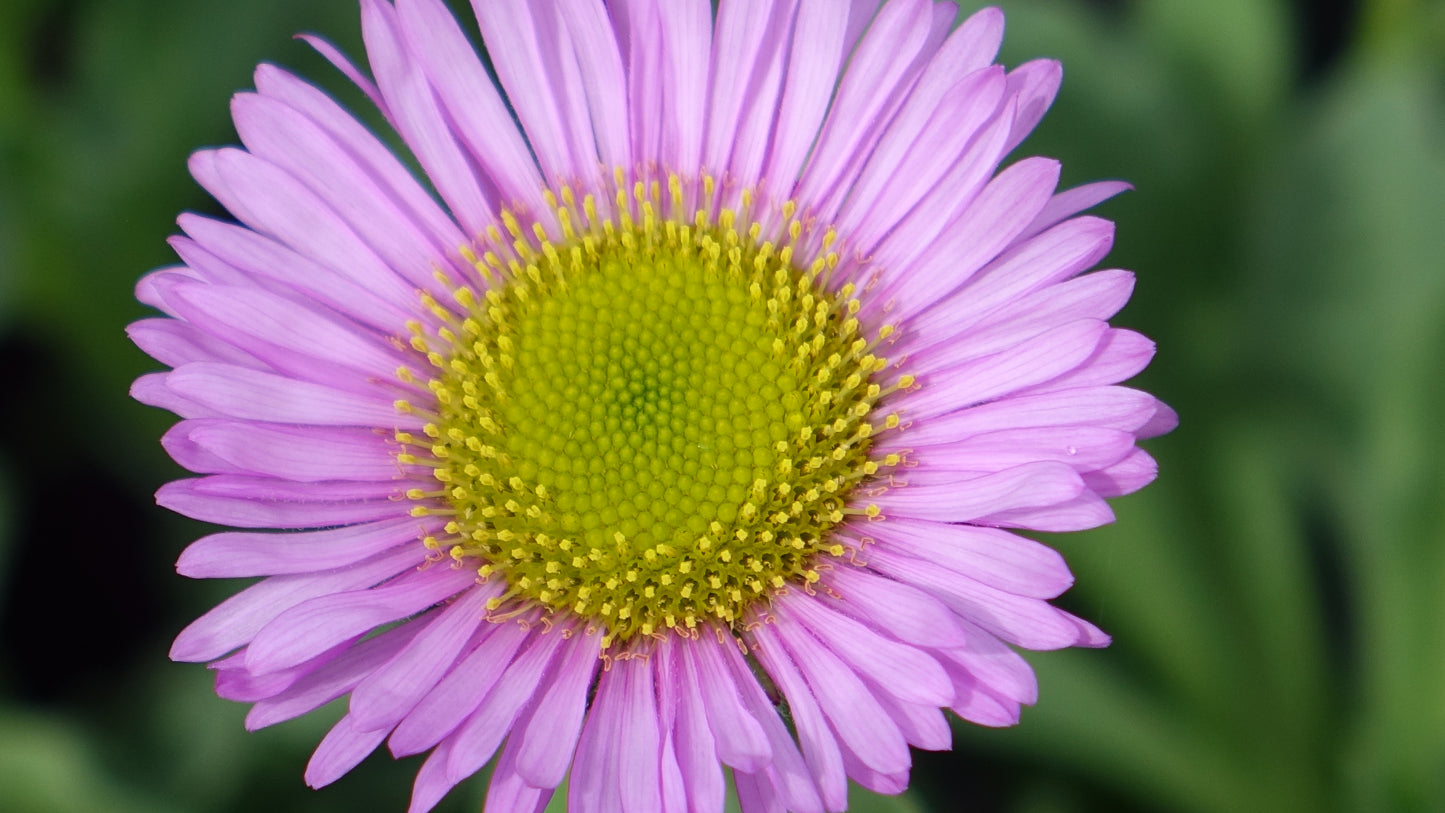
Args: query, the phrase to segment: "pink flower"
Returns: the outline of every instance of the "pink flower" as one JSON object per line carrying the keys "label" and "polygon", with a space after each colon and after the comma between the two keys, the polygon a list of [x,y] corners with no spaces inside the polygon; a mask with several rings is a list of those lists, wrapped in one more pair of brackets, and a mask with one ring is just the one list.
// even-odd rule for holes
{"label": "pink flower", "polygon": [[980,725],[1010,725],[1037,694],[1031,669],[1013,650],[1105,645],[1101,630],[1047,603],[1073,582],[1059,554],[1008,529],[1067,532],[1112,520],[1106,500],[1151,482],[1156,466],[1135,441],[1173,428],[1174,414],[1148,394],[1116,385],[1148,364],[1151,342],[1106,322],[1131,295],[1131,273],[1090,270],[1110,249],[1113,225],[1078,213],[1127,187],[1102,182],[1057,192],[1058,162],[1032,157],[998,168],[1043,115],[1060,83],[1059,65],[1042,59],[1008,72],[993,64],[1004,20],[989,8],[953,28],[954,7],[920,0],[839,5],[819,0],[728,2],[669,0],[474,2],[499,89],[440,0],[363,0],[361,20],[374,83],[321,40],[310,40],[374,101],[423,170],[435,197],[371,134],[320,90],[264,64],[232,107],[243,147],[197,152],[192,174],[240,223],[182,214],[173,245],[184,264],[145,276],[137,296],[166,314],[131,326],[133,340],[172,371],[141,377],[134,397],[182,416],[162,443],[195,477],[163,486],[157,501],[189,517],[244,529],[203,537],[181,555],[179,572],[197,578],[264,577],[184,629],[171,657],[212,663],[220,696],[253,704],[247,727],[271,726],[349,694],[349,711],[318,746],[305,777],[317,788],[338,778],[384,742],[396,756],[426,752],[410,809],[421,812],[495,757],[487,810],[541,809],[570,771],[570,810],[722,810],[727,765],[745,810],[842,811],[848,779],[887,794],[906,787],[912,747],[948,749],[947,709]]}

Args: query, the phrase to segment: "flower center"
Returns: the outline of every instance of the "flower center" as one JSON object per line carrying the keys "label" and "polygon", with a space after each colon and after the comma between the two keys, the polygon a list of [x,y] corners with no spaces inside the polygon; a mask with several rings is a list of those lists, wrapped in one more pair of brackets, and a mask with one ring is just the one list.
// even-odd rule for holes
{"label": "flower center", "polygon": [[776,589],[816,582],[818,557],[843,555],[828,531],[844,519],[855,486],[897,460],[870,458],[871,436],[898,421],[873,411],[885,389],[870,379],[887,365],[873,350],[891,331],[885,326],[873,340],[861,335],[851,284],[829,293],[826,279],[838,261],[825,236],[822,257],[803,270],[792,259],[803,228],[784,208],[777,242],[760,240],[762,225],[739,226],[733,211],[682,218],[684,191],[675,177],[667,202],[656,185],[617,194],[613,216],[599,215],[591,197],[577,208],[566,190],[556,212],[566,238],[556,244],[504,217],[513,238],[505,261],[498,233],[476,266],[490,284],[484,290],[454,289],[455,309],[425,298],[441,323],[431,330],[412,324],[412,345],[429,355],[435,408],[422,438],[399,432],[403,464],[431,464],[438,490],[413,489],[414,513],[443,515],[447,538],[426,540],[459,560],[477,560],[481,575],[501,574],[509,584],[506,599],[520,598],[599,621],[616,642],[669,629],[687,632],[708,619],[731,625]]}

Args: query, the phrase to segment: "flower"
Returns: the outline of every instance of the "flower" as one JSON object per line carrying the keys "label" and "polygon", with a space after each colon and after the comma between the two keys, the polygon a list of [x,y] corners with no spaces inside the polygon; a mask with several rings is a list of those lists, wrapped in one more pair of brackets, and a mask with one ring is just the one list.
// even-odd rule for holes
{"label": "flower", "polygon": [[192,174],[240,223],[184,214],[172,244],[184,264],[145,276],[137,296],[167,315],[131,325],[133,341],[172,370],[139,378],[134,397],[182,416],[162,443],[196,477],[164,485],[157,502],[189,517],[238,528],[198,539],[177,563],[192,578],[264,577],[185,628],[171,657],[212,663],[220,696],[252,704],[247,727],[267,727],[349,694],[348,711],[319,745],[305,773],[313,787],[334,781],[385,741],[395,756],[426,752],[410,808],[422,812],[495,757],[487,810],[540,809],[570,771],[570,810],[722,810],[728,765],[745,810],[842,811],[848,778],[881,793],[905,788],[912,747],[949,748],[945,708],[982,725],[1011,725],[1037,692],[1030,668],[1013,650],[1105,645],[1101,630],[1047,603],[1073,581],[1060,555],[1011,529],[1066,532],[1111,521],[1106,500],[1152,481],[1156,467],[1135,441],[1173,428],[1174,414],[1149,394],[1116,385],[1147,365],[1153,345],[1106,322],[1129,298],[1131,273],[1088,270],[1111,248],[1112,224],[1078,213],[1127,187],[1103,182],[1056,193],[1058,162],[1032,157],[998,168],[1053,101],[1061,69],[1045,59],[1008,71],[993,64],[1004,20],[990,8],[953,27],[954,8],[922,0],[873,3],[722,2],[663,0],[473,3],[500,90],[440,0],[362,0],[363,34],[374,82],[321,39],[307,38],[369,96],[422,168],[436,198],[368,131],[320,90],[269,64],[232,106],[243,147],[196,152]]}

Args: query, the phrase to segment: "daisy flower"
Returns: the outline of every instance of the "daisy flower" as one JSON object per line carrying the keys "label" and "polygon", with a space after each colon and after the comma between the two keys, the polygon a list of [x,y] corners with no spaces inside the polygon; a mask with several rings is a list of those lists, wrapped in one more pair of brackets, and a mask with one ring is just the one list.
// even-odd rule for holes
{"label": "daisy flower", "polygon": [[980,725],[1010,725],[1037,696],[1032,671],[1015,650],[1105,645],[1105,633],[1048,603],[1073,581],[1059,554],[1016,531],[1071,531],[1111,521],[1106,500],[1148,484],[1156,467],[1135,441],[1173,428],[1174,414],[1149,394],[1117,385],[1148,364],[1151,342],[1107,323],[1131,295],[1130,272],[1091,269],[1111,248],[1112,224],[1079,213],[1127,187],[1103,182],[1058,192],[1059,163],[1043,157],[1003,163],[1050,106],[1062,73],[1054,61],[994,65],[1004,18],[988,8],[955,25],[956,7],[927,0],[724,0],[715,12],[706,0],[473,0],[495,81],[441,0],[362,0],[368,75],[323,40],[307,38],[372,100],[424,174],[420,178],[324,92],[269,64],[232,103],[242,147],[198,151],[189,169],[238,222],[185,214],[171,243],[183,264],[146,275],[137,296],[165,314],[130,326],[134,342],[171,370],[139,378],[133,395],[181,416],[162,444],[195,477],[164,485],[158,503],[187,516],[229,527],[186,548],[177,569],[195,578],[262,577],[184,629],[171,657],[211,664],[220,696],[251,704],[248,728],[270,726],[346,696],[346,712],[311,757],[306,782],[326,786],[384,744],[396,757],[423,753],[410,810],[426,811],[460,781],[493,762],[486,810],[539,810],[568,776],[570,811],[721,811],[728,768],[745,811],[843,811],[849,779],[884,794],[907,787],[911,748],[949,748],[948,710]]}

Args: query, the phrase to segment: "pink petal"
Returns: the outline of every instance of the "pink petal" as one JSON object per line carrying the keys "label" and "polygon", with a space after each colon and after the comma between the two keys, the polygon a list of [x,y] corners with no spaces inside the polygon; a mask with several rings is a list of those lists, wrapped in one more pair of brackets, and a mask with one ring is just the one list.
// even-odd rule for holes
{"label": "pink petal", "polygon": [[566,26],[574,49],[588,106],[599,159],[603,167],[623,167],[633,165],[628,127],[627,82],[615,29],[601,0],[574,0],[564,6],[558,4],[556,11],[561,23]]}
{"label": "pink petal", "polygon": [[895,274],[893,286],[878,296],[894,302],[892,318],[904,323],[940,301],[1010,246],[1048,200],[1058,180],[1060,164],[1052,159],[1029,158],[1010,166],[993,179],[958,217],[954,228],[907,275]]}
{"label": "pink petal", "polygon": [[692,645],[680,647],[679,652],[685,682],[700,688],[710,728],[715,739],[718,757],[726,765],[747,772],[754,772],[762,768],[771,756],[771,750],[766,733],[758,721],[746,709],[739,696],[737,687],[725,666],[716,647],[704,640]]}
{"label": "pink petal", "polygon": [[161,439],[162,446],[176,463],[192,472],[206,474],[235,474],[246,475],[255,473],[227,461],[203,448],[190,438],[189,434],[197,428],[213,421],[209,419],[188,419],[175,424]]}
{"label": "pink petal", "polygon": [[820,219],[833,221],[838,207],[862,167],[863,160],[883,130],[909,81],[916,73],[928,43],[931,19],[930,4],[921,0],[902,0],[883,5],[852,56],[799,184],[797,199],[814,202]]}
{"label": "pink petal", "polygon": [[178,573],[193,578],[238,578],[312,572],[349,565],[393,548],[418,542],[426,534],[427,524],[422,520],[408,517],[399,519],[310,532],[218,533],[204,537],[194,542],[183,551],[176,565]]}
{"label": "pink petal", "polygon": [[1019,596],[990,587],[974,580],[933,567],[931,563],[909,557],[880,546],[869,549],[869,567],[929,591],[940,598],[956,612],[984,629],[1015,645],[1036,650],[1058,649],[1078,644],[1084,637],[1081,629],[1071,617],[1040,599]]}
{"label": "pink petal", "polygon": [[481,769],[494,754],[504,738],[509,734],[514,721],[538,691],[542,676],[552,662],[563,639],[560,633],[532,634],[529,647],[514,660],[478,707],[451,735],[453,746],[447,761],[447,775],[450,780],[459,781]]}
{"label": "pink petal", "polygon": [[755,656],[781,691],[787,702],[805,761],[816,783],[826,810],[845,810],[847,805],[847,778],[840,749],[813,694],[767,624],[759,627],[754,633],[761,643],[752,650]]}
{"label": "pink petal", "polygon": [[368,56],[393,123],[464,230],[472,234],[482,234],[493,219],[493,206],[446,120],[421,67],[403,43],[395,9],[380,0],[362,0],[362,30]]}
{"label": "pink petal", "polygon": [[1128,329],[1112,328],[1104,334],[1093,353],[1073,370],[1036,387],[1040,391],[1113,384],[1132,378],[1144,369],[1152,359],[1155,351],[1155,345],[1149,338]]}
{"label": "pink petal", "polygon": [[1073,578],[1062,556],[1052,549],[1036,541],[999,529],[898,519],[883,522],[871,523],[858,531],[868,533],[880,544],[947,570],[1015,594],[1039,598],[1054,598],[1072,586]]}
{"label": "pink petal", "polygon": [[998,431],[1055,427],[1092,426],[1136,433],[1156,413],[1158,401],[1147,393],[1119,386],[1100,386],[1047,392],[1014,397],[953,412],[913,423],[904,431],[884,438],[879,445],[883,449],[913,448],[918,449],[954,442],[966,437]]}
{"label": "pink petal", "polygon": [[[409,306],[417,296],[399,279],[390,275],[380,281],[384,289],[371,291],[353,279],[248,228],[187,213],[175,220],[191,238],[173,237],[170,245],[193,262],[202,254],[226,261],[249,274],[248,284],[259,284],[267,289],[317,300],[358,322],[381,331],[398,331],[410,316]],[[382,299],[388,288],[400,299]]]}
{"label": "pink petal", "polygon": [[781,96],[763,175],[778,186],[776,192],[781,199],[790,197],[804,160],[812,147],[831,98],[844,52],[844,40],[850,17],[839,13],[835,0],[800,0]]}
{"label": "pink petal", "polygon": [[932,446],[919,450],[917,465],[892,479],[913,485],[957,482],[984,473],[992,473],[1030,462],[1049,461],[1065,463],[1081,473],[1113,465],[1129,454],[1135,442],[1134,434],[1119,430],[1085,426],[1003,430],[972,436],[954,443]]}
{"label": "pink petal", "polygon": [[328,480],[378,481],[400,479],[403,474],[395,457],[396,445],[374,430],[355,428],[277,426],[245,421],[214,420],[190,423],[186,436],[201,448],[245,472],[305,482]]}
{"label": "pink petal", "polygon": [[731,174],[741,186],[751,186],[756,182],[775,111],[781,73],[782,51],[786,41],[797,2],[772,2],[768,0],[744,0],[718,7],[714,34],[707,124],[701,164],[717,174],[731,168]]}
{"label": "pink petal", "polygon": [[178,396],[230,417],[259,421],[336,426],[415,427],[415,420],[398,413],[392,401],[380,389],[369,396],[291,377],[227,364],[196,362],[179,367],[164,377],[166,387]]}
{"label": "pink petal", "polygon": [[673,683],[677,692],[675,730],[677,759],[689,800],[688,812],[693,813],[711,813],[721,808],[725,794],[724,778],[717,755],[713,736],[708,724],[703,700],[698,683],[688,679],[683,666],[684,656],[678,650],[689,645],[690,641],[671,638],[659,645],[659,650],[655,657],[671,660],[670,670],[675,676]]}
{"label": "pink petal", "polygon": [[[482,2],[472,4],[486,46],[499,80],[549,183],[556,185],[595,168],[596,156],[584,92],[579,84],[568,80],[576,76],[576,61],[557,53],[555,38],[545,50],[538,17],[548,14],[544,8],[531,9],[527,4]],[[553,18],[545,21],[550,28],[557,21]]]}
{"label": "pink petal", "polygon": [[1158,473],[1158,465],[1148,453],[1141,449],[1135,449],[1128,457],[1116,464],[1100,471],[1087,473],[1084,477],[1086,485],[1095,493],[1102,497],[1117,497],[1137,491],[1154,480]]}
{"label": "pink petal", "polygon": [[619,704],[620,727],[615,750],[611,751],[617,767],[620,797],[625,811],[651,811],[661,809],[660,748],[653,668],[645,659],[623,659],[614,663],[610,674],[621,682],[615,702]]}
{"label": "pink petal", "polygon": [[1087,488],[1070,501],[1045,506],[1015,508],[994,513],[978,518],[980,524],[1037,531],[1062,532],[1085,530],[1112,523],[1116,517],[1108,504],[1097,494]]}
{"label": "pink petal", "polygon": [[1006,350],[921,377],[922,387],[897,400],[897,404],[913,421],[919,421],[1016,392],[1022,392],[1046,382],[1062,389],[1069,383],[1068,374],[1086,365],[1109,331],[1105,322],[1085,319],[1062,325]]}
{"label": "pink petal", "polygon": [[[738,688],[743,706],[761,725],[770,745],[772,757],[759,775],[775,790],[788,810],[794,813],[822,813],[822,803],[807,766],[793,738],[735,645],[731,643],[716,645],[715,653],[730,672]],[[715,646],[704,637],[694,642],[697,649],[711,649]]]}
{"label": "pink petal", "polygon": [[1038,698],[1037,680],[1030,665],[1017,653],[993,635],[971,623],[963,622],[969,643],[963,648],[940,651],[938,656],[948,669],[949,662],[956,665],[998,695],[1023,704],[1033,704]]}
{"label": "pink petal", "polygon": [[321,788],[335,781],[358,764],[377,747],[385,736],[385,731],[369,731],[356,725],[351,716],[342,717],[319,744],[306,768],[305,781],[311,788]]}
{"label": "pink petal", "polygon": [[796,623],[806,627],[821,644],[847,664],[856,674],[871,680],[902,701],[938,707],[948,705],[952,699],[951,687],[946,674],[936,661],[919,649],[883,636],[867,626],[832,609],[819,599],[795,591],[776,600],[772,608],[780,615],[780,623]]}
{"label": "pink petal", "polygon": [[1146,424],[1136,430],[1137,436],[1141,439],[1146,439],[1169,433],[1179,425],[1179,416],[1171,407],[1161,402],[1157,402],[1155,413]]}
{"label": "pink petal", "polygon": [[[952,749],[952,732],[947,719],[938,706],[930,704],[920,705],[898,700],[886,693],[885,688],[869,681],[870,688],[890,718],[899,729],[909,746],[930,751],[943,751]],[[950,686],[949,695],[951,704],[956,691]]]}
{"label": "pink petal", "polygon": [[1048,229],[1060,222],[1090,208],[1123,192],[1133,190],[1133,185],[1120,181],[1101,181],[1081,185],[1055,194],[1029,227],[1024,230],[1023,239]]}
{"label": "pink petal", "polygon": [[892,489],[871,499],[887,516],[944,522],[964,522],[1011,509],[1052,506],[1072,500],[1084,490],[1083,482],[1072,468],[1064,464],[1044,461],[1024,464],[992,474],[941,485],[911,485]]}
{"label": "pink petal", "polygon": [[249,354],[204,332],[185,322],[168,318],[148,318],[130,324],[126,329],[127,334],[141,350],[163,364],[174,367],[197,361],[230,363],[244,366],[259,367],[261,363]]}
{"label": "pink petal", "polygon": [[951,709],[962,718],[976,724],[993,727],[1003,727],[1015,725],[1019,722],[1020,710],[1019,703],[999,695],[961,669],[950,671],[954,678],[957,700]]}
{"label": "pink petal", "polygon": [[437,288],[431,272],[460,243],[439,244],[372,179],[366,170],[347,155],[340,145],[299,110],[271,97],[242,93],[232,98],[232,116],[244,144],[253,154],[269,160],[300,181],[338,214],[377,255],[411,284],[423,290]]}
{"label": "pink petal", "polygon": [[543,789],[529,785],[517,771],[517,754],[518,748],[515,738],[509,739],[493,769],[484,802],[483,813],[511,813],[515,811],[521,813],[541,813],[552,797],[555,787],[550,785]]}
{"label": "pink petal", "polygon": [[885,773],[877,771],[865,764],[855,755],[845,750],[843,755],[846,770],[851,778],[862,787],[879,794],[888,795],[899,795],[906,789],[909,782],[909,770],[890,773]]}
{"label": "pink petal", "polygon": [[1037,59],[1019,66],[1009,74],[1009,93],[1018,95],[1019,101],[1018,111],[1008,146],[1010,151],[1027,137],[1043,117],[1055,98],[1062,80],[1062,66],[1055,59]]}
{"label": "pink petal", "polygon": [[327,40],[318,36],[298,33],[297,38],[307,43],[351,81],[367,96],[390,123],[392,117],[374,82],[360,72],[344,54]]}
{"label": "pink petal", "polygon": [[432,618],[425,617],[399,626],[349,646],[338,656],[300,678],[285,690],[258,702],[246,716],[247,730],[257,730],[313,711],[350,691],[375,668],[388,660],[415,635],[426,628]]}
{"label": "pink petal", "polygon": [[409,361],[409,357],[388,347],[379,336],[359,329],[316,304],[308,307],[253,287],[189,284],[175,287],[172,298],[181,316],[202,329],[258,357],[280,372],[331,386],[364,392],[370,391],[367,377],[392,378],[396,369]]}
{"label": "pink petal", "polygon": [[452,742],[448,740],[438,745],[425,761],[417,773],[410,802],[407,813],[428,813],[460,780],[450,779],[445,768],[450,756]]}
{"label": "pink petal", "polygon": [[373,585],[422,562],[422,550],[396,550],[378,556],[373,560],[318,573],[268,578],[237,593],[191,623],[177,637],[170,651],[170,658],[179,661],[202,662],[214,659],[247,643],[262,627],[287,609],[316,597]]}
{"label": "pink petal", "polygon": [[[976,132],[994,114],[1004,90],[1003,69],[995,67],[975,71],[937,98],[918,99],[921,84],[879,143],[840,214],[839,232],[852,235],[860,246],[871,247],[887,234],[958,165],[960,157],[973,140]],[[957,197],[960,191],[950,182],[950,194]]]}
{"label": "pink petal", "polygon": [[287,610],[272,620],[256,634],[247,650],[246,667],[258,674],[285,668],[305,660],[345,639],[426,609],[475,584],[476,571],[442,566],[407,573],[382,586],[313,598]]}
{"label": "pink petal", "polygon": [[301,111],[324,130],[401,206],[430,233],[438,245],[445,248],[455,248],[465,243],[467,239],[449,215],[442,210],[402,163],[363,125],[329,96],[312,85],[273,65],[263,64],[257,67],[254,78],[257,90],[263,95],[277,99]]}
{"label": "pink petal", "polygon": [[408,512],[407,506],[397,501],[400,491],[393,483],[350,482],[298,483],[267,478],[232,475],[213,475],[207,477],[173,481],[162,486],[156,493],[157,504],[194,519],[245,528],[319,528],[396,518]]}
{"label": "pink petal", "polygon": [[417,60],[451,120],[456,123],[456,134],[499,189],[504,203],[518,202],[533,212],[543,209],[542,178],[522,135],[513,124],[505,103],[479,61],[475,50],[445,5],[435,0],[403,0],[397,4],[399,21],[409,54]]}
{"label": "pink petal", "polygon": [[540,698],[528,724],[512,736],[518,746],[515,756],[516,769],[520,777],[533,787],[552,788],[560,785],[570,764],[585,715],[588,691],[599,664],[601,633],[577,631],[565,645],[554,676],[545,692]]}
{"label": "pink petal", "polygon": [[409,302],[410,289],[360,238],[332,209],[294,177],[272,163],[240,150],[227,148],[211,152],[199,152],[193,155],[190,164],[192,172],[207,190],[243,223],[293,249],[311,260],[348,277],[363,288],[377,292],[392,302]]}
{"label": "pink petal", "polygon": [[845,751],[854,754],[864,764],[876,770],[891,773],[907,770],[911,764],[908,747],[897,727],[854,671],[825,645],[797,626],[784,623],[775,626],[777,639],[789,653],[817,699]]}
{"label": "pink petal", "polygon": [[183,418],[203,418],[218,417],[221,413],[216,410],[201,404],[172,390],[166,384],[168,373],[154,373],[141,376],[133,383],[128,394],[137,401],[145,405],[167,410]]}
{"label": "pink petal", "polygon": [[616,748],[620,738],[625,707],[622,682],[612,670],[602,672],[582,731],[569,778],[568,813],[611,813],[624,810],[620,784],[618,780]]}
{"label": "pink petal", "polygon": [[451,668],[480,625],[487,623],[484,619],[486,601],[502,592],[500,579],[468,588],[446,607],[435,611],[437,618],[386,664],[379,667],[352,691],[349,708],[352,721],[360,729],[390,731],[438,682]]}
{"label": "pink petal", "polygon": [[[864,620],[901,641],[921,647],[936,648],[965,646],[965,639],[956,616],[945,606],[925,592],[875,573],[865,568],[839,566],[824,576],[824,581],[841,597],[835,606]],[[905,520],[890,520],[884,524],[892,526]],[[866,551],[860,556],[866,559]]]}
{"label": "pink petal", "polygon": [[[871,251],[873,263],[881,269],[885,278],[907,271],[925,260],[942,240],[956,228],[959,220],[993,176],[1002,160],[1012,114],[1012,102],[1006,101],[994,118],[984,125],[961,155],[946,168],[947,172],[908,213],[902,215],[890,232],[874,245]],[[886,309],[890,306],[887,299],[870,298],[864,305],[864,313]]]}
{"label": "pink petal", "polygon": [[491,625],[478,632],[479,641],[473,650],[445,675],[396,727],[389,741],[389,747],[394,756],[401,757],[419,753],[438,744],[474,711],[512,662],[518,649],[531,635],[521,623],[508,622]]}

